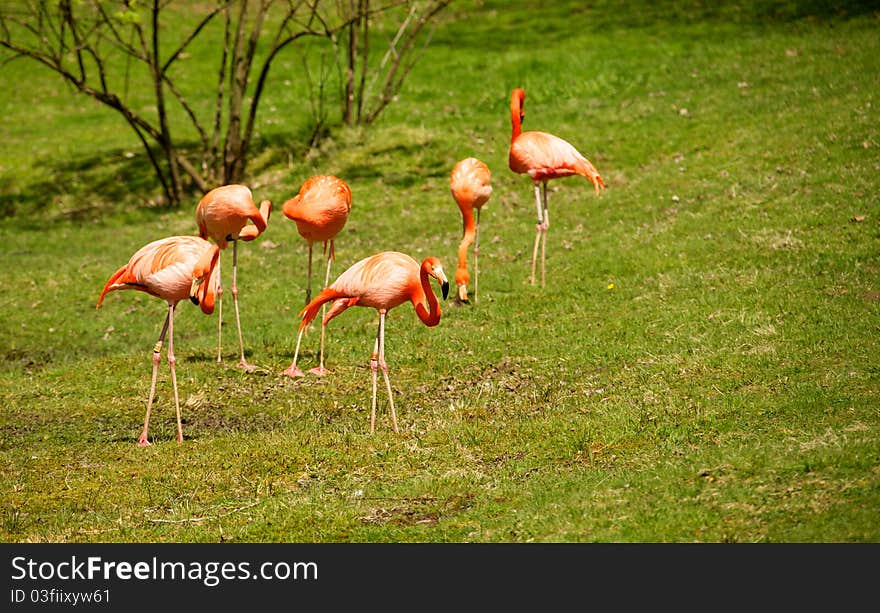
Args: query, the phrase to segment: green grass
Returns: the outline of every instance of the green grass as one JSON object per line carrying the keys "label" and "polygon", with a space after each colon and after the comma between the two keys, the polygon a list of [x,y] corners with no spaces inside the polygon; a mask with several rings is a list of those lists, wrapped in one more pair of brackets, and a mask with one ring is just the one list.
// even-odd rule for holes
{"label": "green grass", "polygon": [[[174,330],[186,442],[177,445],[168,366],[163,360],[148,449],[136,447],[149,385],[150,351],[165,314],[160,300],[134,292],[110,294],[100,311],[93,308],[106,278],[145,243],[164,236],[195,233],[194,206],[172,211],[148,204],[159,193],[134,137],[114,114],[72,94],[50,74],[20,61],[3,67],[2,115],[0,261],[0,468],[0,540],[8,542],[238,541],[337,542],[691,542],[877,542],[880,538],[880,116],[880,14],[871,3],[744,3],[711,10],[696,3],[551,3],[454,3],[397,100],[370,131],[336,129],[320,149],[303,155],[309,109],[302,89],[277,83],[267,96],[249,185],[277,206],[265,235],[239,249],[239,283],[246,352],[263,373],[239,372],[231,299],[224,302],[224,363],[215,363],[217,319],[182,303]],[[305,296],[307,246],[278,208],[311,173],[333,173],[349,181],[353,192],[353,211],[338,241],[334,276],[362,257],[385,248],[441,257],[451,278],[462,224],[447,184],[453,162],[471,154],[490,165],[495,192],[482,214],[479,304],[458,309],[446,302],[440,326],[428,330],[405,304],[389,314],[386,348],[402,432],[393,434],[382,389],[376,434],[369,435],[369,357],[377,316],[370,309],[351,309],[328,326],[327,377],[292,381],[277,374],[292,361],[297,313]],[[547,287],[527,284],[535,217],[531,183],[507,170],[510,90],[519,85],[527,91],[525,129],[548,130],[572,142],[597,166],[609,187],[599,198],[582,178],[552,184]],[[194,54],[191,86],[210,88],[210,55]],[[316,364],[319,328],[304,338],[301,367]],[[231,253],[223,253],[224,281],[230,283]],[[302,66],[292,53],[284,67]]]}

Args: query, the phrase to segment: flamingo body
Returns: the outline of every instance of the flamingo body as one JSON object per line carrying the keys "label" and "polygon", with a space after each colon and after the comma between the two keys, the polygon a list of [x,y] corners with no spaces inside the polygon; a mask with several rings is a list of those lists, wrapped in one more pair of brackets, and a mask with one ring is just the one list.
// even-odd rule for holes
{"label": "flamingo body", "polygon": [[605,188],[604,180],[591,162],[585,157],[569,142],[555,135],[538,131],[522,132],[522,122],[525,115],[524,106],[525,94],[522,89],[517,88],[512,91],[510,106],[512,129],[508,163],[511,170],[519,174],[527,174],[534,184],[538,218],[532,262],[531,284],[534,284],[536,262],[539,245],[541,246],[541,268],[542,286],[544,285],[546,237],[549,226],[549,217],[547,197],[547,184],[549,180],[575,175],[582,175],[591,182],[597,195]]}
{"label": "flamingo body", "polygon": [[190,236],[175,236],[151,242],[140,249],[130,258],[129,262],[110,277],[100,295],[96,308],[100,308],[107,293],[118,290],[131,289],[144,292],[174,304],[191,297],[193,278],[203,278],[210,274],[210,283],[200,283],[194,302],[199,305],[205,314],[212,314],[219,277],[213,274],[219,249],[202,239]]}
{"label": "flamingo body", "polygon": [[463,227],[463,234],[458,250],[458,264],[455,276],[459,302],[468,303],[468,294],[467,287],[470,281],[467,263],[467,256],[470,246],[474,243],[475,269],[475,283],[474,300],[477,301],[477,290],[478,274],[477,259],[479,251],[478,233],[479,229],[479,217],[482,208],[492,194],[491,173],[487,165],[476,158],[470,157],[457,162],[450,174],[450,189],[462,215]]}
{"label": "flamingo body", "polygon": [[515,172],[529,175],[533,182],[537,182],[576,175],[581,175],[593,181],[597,194],[604,185],[600,176],[593,165],[572,145],[567,141],[549,133],[537,131],[527,131],[520,134],[511,144],[509,155],[509,168]]}
{"label": "flamingo body", "polygon": [[[252,241],[266,230],[271,212],[271,203],[268,199],[262,201],[259,208],[255,205],[251,191],[247,186],[239,184],[229,184],[212,189],[202,197],[196,208],[196,218],[200,238],[213,240],[222,249],[226,249],[229,242],[233,242],[233,271],[232,290],[240,350],[240,366],[249,371],[256,368],[245,360],[238,302],[237,271],[237,249],[239,240]],[[219,286],[217,296],[221,309],[218,319],[218,362],[222,360],[222,287]]]}
{"label": "flamingo body", "polygon": [[[408,255],[393,251],[384,251],[360,260],[340,275],[334,282],[319,293],[300,313],[299,336],[315,317],[322,306],[332,302],[332,306],[323,317],[322,326],[326,326],[332,319],[351,306],[362,306],[376,309],[380,314],[379,326],[370,362],[373,387],[371,415],[371,433],[375,426],[377,370],[381,368],[385,380],[395,433],[398,431],[397,423],[384,349],[385,318],[388,311],[408,301],[412,303],[419,319],[427,326],[432,327],[439,324],[441,313],[438,301],[430,285],[429,278],[433,277],[440,283],[444,300],[448,292],[448,281],[440,261],[432,256],[424,259],[420,264]],[[284,374],[296,376],[289,368]]]}
{"label": "flamingo body", "polygon": [[331,175],[316,175],[305,181],[297,195],[283,203],[282,208],[284,215],[295,222],[300,235],[310,243],[331,241],[343,228],[347,220],[351,207],[351,190],[343,180]]}
{"label": "flamingo body", "polygon": [[[213,240],[221,249],[225,249],[230,241],[241,240],[249,241],[254,239],[266,229],[271,211],[271,203],[267,200],[262,201],[259,209],[255,204],[251,191],[247,186],[238,184],[229,184],[212,189],[202,197],[196,208],[196,216],[200,237]],[[249,221],[253,223],[253,228],[245,229]]]}
{"label": "flamingo body", "polygon": [[219,290],[219,247],[199,237],[191,236],[174,236],[151,242],[140,249],[131,257],[127,264],[116,271],[105,284],[95,307],[100,309],[107,294],[113,291],[130,289],[140,291],[165,300],[168,305],[168,312],[159,337],[153,349],[153,367],[151,385],[143,429],[138,441],[139,446],[149,446],[148,431],[150,415],[155,393],[158,365],[161,358],[161,348],[167,332],[168,336],[167,357],[170,366],[177,419],[178,443],[183,441],[173,342],[173,330],[174,312],[178,303],[188,298],[206,314],[213,313],[215,295]]}

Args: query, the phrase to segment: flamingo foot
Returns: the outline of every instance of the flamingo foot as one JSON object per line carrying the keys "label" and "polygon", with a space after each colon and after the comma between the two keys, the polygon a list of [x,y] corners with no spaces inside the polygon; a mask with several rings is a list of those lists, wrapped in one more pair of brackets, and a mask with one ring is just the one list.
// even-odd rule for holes
{"label": "flamingo foot", "polygon": [[295,365],[291,365],[291,366],[282,372],[281,374],[292,378],[297,377],[303,377],[306,375],[299,368],[299,367]]}
{"label": "flamingo foot", "polygon": [[323,376],[332,372],[322,366],[311,368],[308,372],[315,375],[319,376]]}
{"label": "flamingo foot", "polygon": [[146,447],[151,445],[151,443],[148,439],[147,433],[143,432],[140,436],[138,440],[138,446],[142,447]]}
{"label": "flamingo foot", "polygon": [[239,362],[238,366],[248,373],[253,372],[257,370],[257,366],[248,363],[243,359]]}

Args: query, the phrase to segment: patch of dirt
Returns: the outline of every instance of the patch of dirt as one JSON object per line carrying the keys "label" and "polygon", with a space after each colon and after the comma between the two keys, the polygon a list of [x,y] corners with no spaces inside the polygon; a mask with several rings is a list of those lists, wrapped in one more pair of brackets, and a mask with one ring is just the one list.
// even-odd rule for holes
{"label": "patch of dirt", "polygon": [[385,503],[371,507],[366,515],[359,518],[363,523],[382,524],[391,523],[402,526],[411,525],[428,524],[432,525],[438,523],[441,517],[458,514],[473,505],[474,494],[466,493],[452,496],[442,499],[427,495],[420,496],[415,498],[364,498],[365,503],[375,501]]}

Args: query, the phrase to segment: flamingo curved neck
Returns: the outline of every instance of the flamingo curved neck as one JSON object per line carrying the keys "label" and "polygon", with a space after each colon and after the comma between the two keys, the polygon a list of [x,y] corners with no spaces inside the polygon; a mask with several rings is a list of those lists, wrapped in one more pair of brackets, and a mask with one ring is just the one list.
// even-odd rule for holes
{"label": "flamingo curved neck", "polygon": [[511,100],[511,114],[512,132],[511,141],[515,140],[521,133],[522,109],[521,104],[518,98],[515,95]]}
{"label": "flamingo curved neck", "polygon": [[463,208],[461,211],[462,216],[463,230],[461,245],[464,246],[468,246],[474,242],[476,231],[475,217],[472,208]]}
{"label": "flamingo curved neck", "polygon": [[[415,296],[413,301],[416,313],[420,320],[427,326],[432,327],[439,323],[441,314],[438,301],[431,287],[428,272],[425,264],[423,262],[420,273],[421,296]],[[428,305],[428,309],[425,308],[425,301]]]}
{"label": "flamingo curved neck", "polygon": [[476,227],[473,212],[469,209],[462,209],[463,221],[463,234],[458,249],[458,266],[455,277],[456,283],[459,285],[468,283],[469,277],[467,270],[467,257],[470,246],[475,242],[476,234]]}

